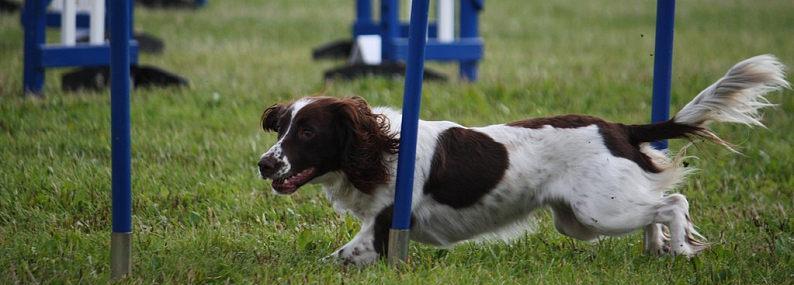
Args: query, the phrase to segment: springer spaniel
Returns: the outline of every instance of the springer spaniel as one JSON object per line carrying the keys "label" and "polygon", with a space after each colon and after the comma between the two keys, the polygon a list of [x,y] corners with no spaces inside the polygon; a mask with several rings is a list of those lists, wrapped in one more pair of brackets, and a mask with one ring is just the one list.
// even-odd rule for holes
{"label": "springer spaniel", "polygon": [[[551,208],[556,228],[560,233],[581,240],[593,240],[603,236],[618,236],[644,228],[646,251],[653,254],[669,253],[693,256],[708,246],[703,237],[697,232],[689,216],[687,199],[682,194],[669,194],[689,171],[681,165],[680,155],[673,158],[648,146],[648,142],[679,138],[701,138],[731,147],[706,127],[711,122],[733,122],[760,126],[758,109],[772,105],[762,96],[768,92],[789,87],[784,74],[784,66],[773,56],[763,54],[738,63],[723,77],[700,93],[670,120],[661,123],[630,125],[608,122],[592,116],[572,115],[529,119],[510,123],[478,127],[467,127],[448,121],[419,121],[413,200],[411,239],[436,246],[448,246],[512,228],[523,223],[536,208],[547,206]],[[331,255],[342,262],[361,265],[374,262],[386,254],[395,184],[396,161],[401,114],[393,109],[381,107],[372,108],[361,98],[306,97],[290,103],[272,105],[262,114],[262,128],[278,133],[278,140],[261,158],[258,164],[261,178],[272,180],[272,189],[279,194],[291,194],[307,182],[320,184],[337,211],[350,213],[362,221],[360,233]]]}

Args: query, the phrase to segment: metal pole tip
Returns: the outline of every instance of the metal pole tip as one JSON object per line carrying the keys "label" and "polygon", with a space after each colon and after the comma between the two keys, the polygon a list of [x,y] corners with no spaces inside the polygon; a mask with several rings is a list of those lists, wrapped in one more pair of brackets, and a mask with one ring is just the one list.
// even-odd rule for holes
{"label": "metal pole tip", "polygon": [[131,232],[121,233],[117,232],[113,232],[111,236],[111,280],[118,280],[129,276],[131,272]]}
{"label": "metal pole tip", "polygon": [[388,264],[392,266],[398,266],[407,263],[408,259],[408,247],[410,236],[410,230],[390,229],[389,235],[388,246]]}

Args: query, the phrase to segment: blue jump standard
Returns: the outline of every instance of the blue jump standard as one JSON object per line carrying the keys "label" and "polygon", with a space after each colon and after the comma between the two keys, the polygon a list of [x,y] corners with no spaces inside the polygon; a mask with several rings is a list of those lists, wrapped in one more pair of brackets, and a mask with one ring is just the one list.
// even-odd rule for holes
{"label": "blue jump standard", "polygon": [[[46,30],[48,22],[54,21],[53,16],[48,15],[46,9],[51,0],[30,0],[24,2],[24,10],[22,14],[22,22],[24,29],[24,52],[23,85],[25,94],[41,95],[45,80],[45,69],[53,67],[88,66],[107,66],[111,60],[111,48],[109,44],[97,45],[86,45],[80,44],[72,46],[54,45],[46,45]],[[132,63],[137,63],[138,55],[138,48],[136,43],[128,38],[131,55],[130,59]],[[130,7],[127,12],[130,20],[129,28],[131,33],[132,17],[132,8]],[[84,21],[88,21],[85,17],[78,16],[78,26]],[[108,1],[109,6],[115,1]],[[60,20],[60,14],[56,19]]]}
{"label": "blue jump standard", "polygon": [[[381,0],[380,5],[381,20],[377,23],[372,16],[372,0],[356,0],[356,18],[352,26],[352,33],[353,39],[361,35],[381,35],[381,56],[384,62],[384,68],[379,69],[370,67],[359,70],[356,65],[333,69],[326,72],[326,78],[351,78],[350,74],[395,75],[391,67],[394,63],[408,60],[408,44],[406,39],[409,33],[409,25],[399,22],[399,0]],[[461,0],[459,12],[459,38],[451,42],[439,42],[435,40],[437,33],[437,24],[428,22],[427,34],[430,38],[428,43],[425,59],[450,62],[455,61],[459,63],[459,76],[468,81],[477,81],[477,63],[483,56],[483,42],[479,36],[479,12],[483,9],[484,0]],[[344,40],[330,43],[318,48],[313,51],[313,57],[317,59],[324,58],[343,58],[349,55],[353,42]]]}
{"label": "blue jump standard", "polygon": [[[110,44],[103,44],[101,45],[78,45],[72,46],[50,45],[42,45],[36,52],[40,52],[41,61],[40,66],[45,67],[58,67],[81,66],[107,66],[111,61],[110,48]],[[131,58],[137,59],[137,44],[135,41],[130,41]]]}

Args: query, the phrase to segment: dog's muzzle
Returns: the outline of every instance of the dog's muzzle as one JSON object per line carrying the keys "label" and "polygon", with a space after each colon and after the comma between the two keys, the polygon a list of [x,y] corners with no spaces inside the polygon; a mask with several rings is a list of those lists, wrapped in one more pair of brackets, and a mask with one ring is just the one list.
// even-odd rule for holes
{"label": "dog's muzzle", "polygon": [[258,163],[259,169],[260,174],[263,179],[272,178],[275,173],[282,167],[283,167],[283,163],[277,159],[271,156],[262,157]]}

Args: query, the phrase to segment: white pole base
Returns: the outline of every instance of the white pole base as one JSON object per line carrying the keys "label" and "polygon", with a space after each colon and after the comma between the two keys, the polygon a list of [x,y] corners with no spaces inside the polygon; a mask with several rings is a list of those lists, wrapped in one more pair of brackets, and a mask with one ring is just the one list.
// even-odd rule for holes
{"label": "white pole base", "polygon": [[382,63],[381,44],[382,46],[380,35],[361,35],[356,38],[354,43],[349,61],[351,63],[363,63],[369,65],[377,65]]}

